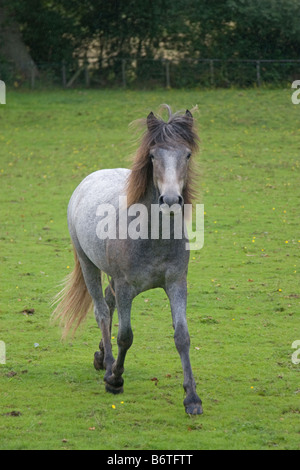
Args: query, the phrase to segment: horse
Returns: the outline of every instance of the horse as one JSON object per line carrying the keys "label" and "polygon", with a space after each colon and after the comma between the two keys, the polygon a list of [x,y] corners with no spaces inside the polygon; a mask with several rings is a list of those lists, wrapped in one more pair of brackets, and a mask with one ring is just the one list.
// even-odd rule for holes
{"label": "horse", "polygon": [[[72,273],[68,276],[63,290],[58,294],[59,302],[54,312],[54,318],[62,320],[64,338],[70,331],[74,332],[85,318],[93,304],[95,317],[102,334],[99,349],[94,355],[94,366],[97,370],[106,369],[104,379],[106,391],[114,394],[123,393],[123,377],[125,356],[133,341],[133,334],[131,326],[131,308],[133,299],[140,293],[150,289],[161,288],[166,292],[170,303],[174,332],[175,345],[180,356],[184,375],[183,387],[185,391],[184,405],[186,413],[193,415],[202,414],[202,403],[197,393],[189,355],[190,341],[186,317],[187,293],[187,274],[189,258],[186,232],[182,228],[182,237],[174,237],[175,213],[183,213],[186,204],[191,204],[195,196],[195,169],[193,165],[194,155],[198,148],[199,137],[195,128],[195,121],[190,111],[173,113],[169,105],[162,105],[169,112],[167,121],[152,112],[143,121],[145,129],[130,170],[123,168],[98,170],[87,176],[74,191],[69,202],[67,212],[68,226],[74,250],[75,265]],[[125,230],[132,223],[135,207],[144,207],[148,215],[153,207],[157,207],[159,214],[158,229],[155,236],[128,236],[118,222],[125,219]],[[117,359],[112,354],[111,335],[112,317],[116,306],[118,314]],[[106,229],[109,222],[116,222],[117,228],[113,230],[115,236],[99,235],[99,222],[106,215]],[[161,230],[162,218],[168,210],[170,223],[169,237],[164,237]],[[109,282],[103,296],[102,273],[107,275]],[[151,235],[154,223],[148,218],[145,225]],[[143,224],[142,215],[136,225],[136,229]],[[109,219],[108,210],[100,210],[113,208]]]}

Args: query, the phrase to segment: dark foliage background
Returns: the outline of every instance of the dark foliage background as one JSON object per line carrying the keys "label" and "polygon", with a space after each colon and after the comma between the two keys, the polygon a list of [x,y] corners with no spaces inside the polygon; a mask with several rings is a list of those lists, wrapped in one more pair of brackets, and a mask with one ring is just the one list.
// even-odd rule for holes
{"label": "dark foliage background", "polygon": [[[87,55],[93,58],[93,66],[97,71],[101,70],[101,79],[107,81],[121,75],[122,59],[138,60],[134,65],[134,72],[128,72],[128,82],[138,81],[146,77],[150,78],[157,77],[162,73],[159,64],[150,61],[166,58],[172,62],[173,86],[192,85],[209,70],[196,61],[194,71],[191,60],[208,59],[236,60],[241,59],[274,59],[278,60],[293,59],[300,59],[300,2],[296,0],[178,0],[105,0],[25,0],[0,0],[14,20],[19,24],[23,40],[30,52],[32,59],[42,69],[51,66],[54,75],[60,75],[62,61],[66,61],[70,74],[78,65],[78,58]],[[285,67],[277,68],[264,68],[269,79],[295,73],[295,67],[289,70]],[[247,84],[247,78],[253,72],[247,67],[240,66],[231,72]],[[186,63],[183,59],[190,61],[190,77],[184,77],[184,68]],[[216,67],[216,74],[222,74],[221,67]],[[229,80],[228,73],[223,76]]]}

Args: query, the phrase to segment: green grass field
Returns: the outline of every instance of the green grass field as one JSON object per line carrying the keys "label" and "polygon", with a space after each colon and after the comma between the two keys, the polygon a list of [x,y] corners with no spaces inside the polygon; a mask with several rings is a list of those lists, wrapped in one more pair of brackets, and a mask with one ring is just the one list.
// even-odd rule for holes
{"label": "green grass field", "polygon": [[[232,449],[299,449],[300,365],[292,363],[292,343],[300,338],[300,292],[299,288],[300,256],[299,212],[300,208],[300,107],[291,103],[291,89],[269,90],[246,90],[176,91],[91,91],[7,92],[7,105],[0,105],[1,259],[0,339],[6,343],[6,364],[0,364],[0,449],[142,449],[159,450]],[[136,138],[127,126],[131,121],[158,110],[160,103],[168,103],[176,110],[199,106],[198,121],[202,144],[198,159],[201,172],[199,202],[205,205],[205,242],[202,250],[191,253],[187,318],[191,337],[191,360],[204,411],[203,416],[191,417],[184,412],[181,363],[174,344],[170,309],[164,292],[160,290],[146,292],[134,300],[132,315],[134,342],[126,358],[124,395],[113,396],[105,392],[103,373],[93,370],[93,356],[101,336],[92,313],[83,328],[74,338],[61,343],[59,327],[50,324],[50,303],[59,283],[72,268],[73,260],[66,221],[66,208],[73,190],[86,175],[99,168],[128,166],[136,145]],[[113,326],[112,342],[116,353],[117,326]]]}

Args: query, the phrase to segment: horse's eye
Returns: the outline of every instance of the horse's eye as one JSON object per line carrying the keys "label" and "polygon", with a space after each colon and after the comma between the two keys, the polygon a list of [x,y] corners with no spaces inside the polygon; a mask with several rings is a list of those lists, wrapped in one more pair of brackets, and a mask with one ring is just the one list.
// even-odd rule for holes
{"label": "horse's eye", "polygon": [[152,162],[154,160],[154,156],[155,155],[151,154],[149,156]]}
{"label": "horse's eye", "polygon": [[187,158],[187,160],[189,160],[191,156],[191,153],[188,153]]}

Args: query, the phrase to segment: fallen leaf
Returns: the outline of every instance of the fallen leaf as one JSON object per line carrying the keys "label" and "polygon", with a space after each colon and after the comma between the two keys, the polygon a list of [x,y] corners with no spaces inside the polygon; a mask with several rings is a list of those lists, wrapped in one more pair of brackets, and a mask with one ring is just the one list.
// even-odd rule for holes
{"label": "fallen leaf", "polygon": [[18,372],[13,371],[11,371],[5,375],[10,378],[18,374],[16,373]]}
{"label": "fallen leaf", "polygon": [[3,414],[6,416],[10,416],[17,417],[22,415],[21,412],[13,410],[13,411]]}
{"label": "fallen leaf", "polygon": [[33,315],[35,311],[35,309],[33,308],[28,308],[23,310],[19,313],[22,313],[24,315]]}

